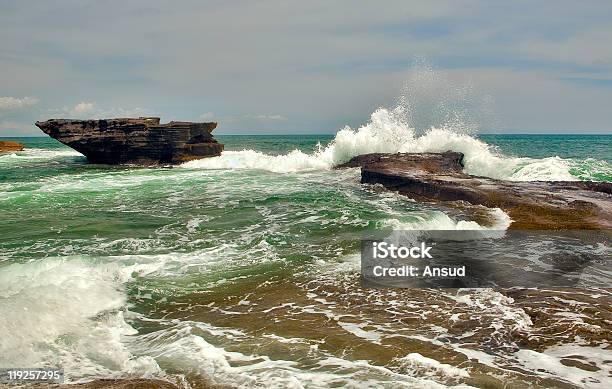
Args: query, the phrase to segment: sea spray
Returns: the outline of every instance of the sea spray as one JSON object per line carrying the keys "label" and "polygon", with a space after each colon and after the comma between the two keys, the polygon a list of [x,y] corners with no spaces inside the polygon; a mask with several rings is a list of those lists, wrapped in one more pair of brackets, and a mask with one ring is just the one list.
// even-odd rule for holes
{"label": "sea spray", "polygon": [[411,124],[409,120],[412,114],[405,106],[404,102],[392,108],[380,108],[372,113],[369,122],[355,130],[347,126],[339,131],[328,145],[309,154],[297,149],[282,155],[269,155],[254,150],[226,151],[219,157],[190,161],[180,166],[187,168],[200,169],[258,169],[281,173],[289,173],[318,170],[327,170],[356,156],[369,153],[394,153],[398,152],[413,153],[456,151],[464,154],[463,164],[468,174],[515,181],[538,181],[555,180],[572,181],[580,179],[571,173],[572,167],[570,161],[557,157],[551,157],[539,159],[506,156],[494,147],[467,133],[464,126],[450,123],[441,128],[431,128],[420,133]]}
{"label": "sea spray", "polygon": [[597,166],[597,169],[581,169],[582,164],[554,156],[539,159],[504,155],[495,147],[479,139],[474,135],[485,125],[493,126],[495,122],[490,96],[479,94],[471,83],[459,84],[432,69],[429,64],[419,64],[409,75],[402,93],[393,108],[380,107],[372,113],[368,122],[356,129],[346,126],[338,131],[330,143],[310,153],[297,149],[283,155],[269,155],[252,150],[226,151],[219,157],[188,162],[183,167],[205,169],[258,169],[281,173],[290,173],[317,170],[328,170],[339,164],[346,162],[355,156],[370,153],[417,153],[454,151],[463,153],[465,172],[469,174],[513,181],[572,181],[581,179],[606,180],[610,175],[609,163],[602,161],[589,162],[588,166]]}

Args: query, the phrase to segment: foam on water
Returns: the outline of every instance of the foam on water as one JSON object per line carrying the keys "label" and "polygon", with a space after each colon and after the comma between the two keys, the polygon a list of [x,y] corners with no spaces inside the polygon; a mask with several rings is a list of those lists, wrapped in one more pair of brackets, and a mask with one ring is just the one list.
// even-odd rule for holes
{"label": "foam on water", "polygon": [[[611,371],[609,367],[609,361],[606,359],[609,354],[605,347],[589,347],[584,345],[564,344],[550,347],[542,352],[538,352],[534,350],[522,349],[515,353],[516,362],[520,367],[528,369],[543,377],[560,377],[564,380],[579,387],[598,388],[609,388]],[[583,365],[591,366],[588,370],[569,365],[569,361],[577,362]]]}
{"label": "foam on water", "polygon": [[[319,349],[315,341],[297,337],[285,338],[277,334],[249,335],[235,329],[173,319],[140,334],[128,322],[155,321],[145,307],[156,299],[154,289],[171,293],[196,287],[206,291],[276,269],[273,265],[290,267],[289,257],[308,254],[317,266],[318,276],[331,282],[359,269],[359,256],[350,247],[330,252],[343,242],[345,232],[360,229],[504,231],[512,223],[501,209],[491,209],[488,225],[454,218],[438,210],[427,209],[396,193],[375,193],[374,188],[359,187],[357,170],[327,171],[359,154],[375,152],[440,152],[451,150],[463,152],[466,173],[513,180],[549,180],[602,179],[592,171],[611,173],[607,162],[591,160],[586,171],[577,162],[556,157],[536,159],[504,156],[494,147],[463,131],[461,126],[437,126],[424,131],[415,130],[404,104],[396,107],[376,109],[369,122],[357,129],[346,127],[338,131],[331,143],[310,154],[298,149],[283,155],[270,155],[255,150],[225,151],[221,156],[184,163],[181,169],[93,169],[29,179],[3,184],[0,200],[14,200],[21,195],[26,206],[52,214],[54,219],[40,225],[39,232],[47,228],[54,234],[23,238],[16,233],[0,255],[0,333],[11,335],[0,338],[0,366],[63,366],[71,382],[85,377],[166,376],[166,370],[192,373],[220,383],[253,387],[441,387],[439,383],[468,378],[473,370],[443,363],[415,352],[398,359],[399,370]],[[576,385],[606,380],[602,350],[577,345],[575,349],[556,347],[541,352],[522,350],[513,355],[518,366],[545,377],[562,377]],[[508,329],[527,332],[532,325],[530,317],[508,297],[489,289],[449,295],[449,299],[478,313],[496,316],[491,336],[504,340]],[[132,220],[135,213],[145,226],[132,237],[110,238],[104,235],[121,225],[112,223],[107,231],[96,231],[100,236],[69,239],[62,232],[80,224],[59,225],[56,220],[96,220],[83,210],[101,211],[110,220]],[[353,338],[379,345],[385,332],[371,323],[343,318],[317,295],[319,305],[309,305],[303,312],[326,315]],[[68,158],[80,162],[79,153],[71,150],[29,149],[0,157],[2,167],[63,164]],[[278,344],[300,345],[306,348],[284,357],[255,348],[241,349],[235,345],[254,344],[264,338]],[[582,355],[603,369],[597,373],[564,367],[560,360],[570,354]],[[314,240],[317,246],[299,246],[302,252],[289,251],[292,236],[306,237],[304,231],[313,232],[328,239]],[[490,354],[453,344],[449,346],[494,368],[500,366]],[[236,306],[258,306],[257,295],[242,297]],[[10,209],[26,208],[16,201],[0,203]],[[162,227],[157,227],[158,220],[144,216],[168,216]],[[259,170],[290,175],[247,172],[239,169]],[[144,312],[142,317],[130,311],[131,304]],[[434,344],[437,340],[424,336],[422,340]],[[543,359],[545,372],[537,373]],[[219,242],[206,241],[212,234]],[[210,312],[224,313],[223,307]],[[56,203],[58,215],[51,213]],[[384,302],[393,307],[394,300]]]}
{"label": "foam on water", "polygon": [[[175,322],[174,327],[133,338],[135,352],[151,354],[162,365],[180,367],[181,371],[189,371],[192,375],[204,377],[215,384],[236,386],[248,388],[324,388],[340,386],[355,387],[366,387],[446,388],[428,377],[419,377],[415,369],[407,367],[404,373],[398,373],[384,367],[375,365],[363,360],[350,360],[327,355],[314,344],[305,339],[286,339],[276,335],[266,338],[281,344],[300,344],[304,349],[308,369],[304,369],[302,358],[295,360],[290,354],[285,358],[272,358],[263,354],[248,355],[213,345],[211,340],[223,341],[223,339],[239,340],[247,343],[254,340],[240,331],[212,326],[204,323],[182,322]],[[453,377],[466,375],[460,369],[452,370],[452,367],[437,363],[441,373]],[[435,360],[431,359],[431,364],[435,366]]]}
{"label": "foam on water", "polygon": [[40,160],[66,157],[82,157],[82,154],[72,149],[62,149],[54,150],[38,148],[27,148],[22,151],[14,152],[12,153],[0,154],[0,163],[15,161]]}
{"label": "foam on water", "polygon": [[454,151],[463,153],[465,170],[469,174],[516,181],[555,180],[573,181],[579,178],[570,173],[573,167],[570,161],[555,156],[541,159],[524,158],[504,156],[492,146],[466,133],[458,132],[452,127],[432,128],[420,135],[410,125],[407,119],[409,116],[402,104],[392,109],[379,108],[372,114],[369,122],[356,130],[346,127],[340,130],[329,145],[309,155],[297,149],[287,154],[274,156],[252,150],[234,151],[226,151],[219,157],[191,161],[181,165],[186,168],[209,169],[259,169],[282,173],[329,169],[358,155],[379,152],[389,153],[402,152],[416,153]]}
{"label": "foam on water", "polygon": [[133,271],[146,271],[142,266],[119,267],[115,264],[92,265],[81,259],[67,257],[62,259],[51,258],[35,262],[5,266],[0,273],[0,333],[8,335],[0,338],[0,367],[27,366],[40,367],[61,365],[67,372],[69,380],[77,379],[81,376],[111,376],[120,372],[156,373],[160,370],[151,358],[134,358],[121,341],[122,337],[135,334],[135,330],[123,320],[126,297],[122,287]]}
{"label": "foam on water", "polygon": [[401,221],[395,218],[386,220],[385,224],[391,227],[395,230],[473,230],[502,231],[507,229],[510,225],[512,221],[510,217],[502,210],[498,208],[494,208],[489,210],[491,225],[487,226],[482,225],[474,221],[460,220],[456,220],[444,213],[439,211],[433,211],[428,213],[426,217],[422,217],[417,215],[411,216],[417,220],[411,221]]}
{"label": "foam on water", "polygon": [[410,368],[422,375],[433,375],[440,374],[448,376],[453,376],[466,378],[470,376],[468,372],[464,369],[441,363],[434,359],[426,357],[418,353],[411,353],[401,359],[402,364],[406,367]]}

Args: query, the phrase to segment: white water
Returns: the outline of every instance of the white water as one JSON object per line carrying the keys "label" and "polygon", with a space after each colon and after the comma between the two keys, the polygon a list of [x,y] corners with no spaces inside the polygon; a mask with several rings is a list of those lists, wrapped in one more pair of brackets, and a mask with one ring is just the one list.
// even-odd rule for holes
{"label": "white water", "polygon": [[0,273],[0,308],[3,318],[0,322],[0,333],[8,335],[0,337],[0,366],[5,367],[17,366],[52,367],[59,365],[63,367],[71,380],[80,376],[110,376],[121,371],[156,374],[159,370],[152,358],[133,358],[122,342],[123,337],[135,334],[135,330],[126,323],[123,318],[126,301],[123,285],[134,271],[146,271],[141,265],[122,267],[116,264],[93,265],[80,258],[66,257],[62,259],[50,258],[41,261],[23,264],[13,264],[3,267]]}
{"label": "white water", "polygon": [[0,154],[0,162],[5,163],[11,163],[15,161],[40,160],[48,160],[59,157],[70,157],[81,156],[83,155],[75,150],[69,149],[52,150],[39,148],[27,148],[22,151],[10,153]]}
{"label": "white water", "polygon": [[8,265],[0,274],[0,309],[4,320],[0,320],[0,332],[13,335],[0,338],[0,367],[18,366],[49,367],[61,366],[65,370],[68,382],[86,381],[92,377],[116,378],[129,376],[146,377],[168,377],[160,365],[173,366],[218,383],[253,388],[285,387],[301,388],[305,386],[321,388],[342,384],[350,386],[366,385],[370,387],[445,388],[429,377],[420,377],[414,373],[403,374],[360,360],[337,358],[318,351],[316,346],[298,338],[291,340],[275,337],[278,342],[305,342],[311,356],[317,356],[316,366],[307,369],[291,358],[273,359],[263,354],[248,355],[215,346],[207,341],[205,337],[248,340],[249,336],[237,330],[216,327],[203,323],[172,320],[170,328],[141,335],[126,322],[124,316],[133,314],[128,311],[124,287],[134,273],[145,274],[158,270],[161,265],[122,265],[115,263],[92,264],[78,257],[50,258],[37,262]]}
{"label": "white water", "polygon": [[[219,383],[240,384],[250,387],[327,387],[342,383],[348,386],[439,387],[434,378],[469,376],[468,371],[413,353],[402,358],[403,374],[363,361],[338,358],[317,353],[315,344],[312,353],[317,356],[317,365],[306,370],[292,360],[272,359],[265,355],[249,355],[225,350],[207,338],[214,332],[223,334],[228,331],[199,323],[179,322],[176,326],[140,336],[124,319],[130,315],[125,287],[133,272],[143,274],[157,271],[165,277],[188,269],[203,270],[202,263],[237,261],[241,254],[224,247],[210,251],[170,253],[156,255],[130,256],[138,265],[130,265],[116,256],[113,263],[92,263],[92,258],[70,257],[44,259],[37,262],[7,265],[0,273],[0,333],[17,335],[0,339],[0,366],[63,366],[71,380],[95,376],[111,377],[134,374],[138,376],[165,376],[158,364],[191,371],[208,378],[214,377]],[[430,129],[420,135],[409,122],[410,115],[402,105],[392,109],[380,108],[373,113],[369,122],[356,130],[347,127],[339,131],[329,145],[309,155],[298,149],[279,157],[252,150],[224,152],[221,157],[188,162],[183,167],[199,169],[258,169],[281,173],[321,171],[321,178],[334,166],[360,154],[375,152],[440,152],[451,150],[463,152],[466,173],[515,180],[573,180],[567,161],[557,157],[538,159],[504,157],[493,147],[452,126]],[[164,175],[159,177],[146,170],[137,175],[87,173],[70,177],[67,181],[50,178],[42,179],[36,193],[53,192],[102,191],[111,188],[137,187],[148,181],[173,179]],[[389,211],[391,217],[383,222],[400,229],[465,229],[474,230],[507,228],[511,220],[500,210],[492,210],[494,226],[482,226],[472,221],[457,221],[442,212],[432,212],[410,223]],[[509,316],[522,326],[530,326],[529,318],[497,292],[486,290],[481,294],[458,297],[458,303],[472,304],[479,310],[487,309],[499,312],[500,320]],[[79,156],[73,151],[28,150],[23,153],[1,156],[0,162],[16,159],[49,159],[59,156]],[[537,362],[544,355],[525,352],[517,354],[520,364],[539,369]],[[377,334],[350,323],[339,323],[347,331],[365,339]],[[552,377],[564,367],[551,362],[546,364]],[[191,219],[187,224],[187,231],[194,231],[202,221]],[[176,179],[181,180],[199,173],[185,170]],[[585,377],[574,374],[569,380],[576,382]],[[385,203],[377,197],[376,206],[383,207]],[[227,336],[240,337],[236,330]],[[135,244],[146,244],[145,240],[135,240]]]}
{"label": "white water", "polygon": [[402,152],[416,153],[454,151],[463,153],[465,170],[469,174],[516,181],[553,180],[577,180],[569,173],[570,165],[568,161],[558,157],[538,159],[510,157],[503,156],[493,147],[465,133],[459,132],[452,127],[432,128],[420,136],[408,121],[409,114],[401,104],[392,109],[379,108],[372,114],[369,122],[356,130],[346,127],[340,130],[330,144],[311,154],[296,149],[288,154],[276,156],[266,154],[252,150],[234,151],[226,151],[219,157],[190,161],[181,166],[188,168],[211,169],[260,169],[280,173],[330,169],[335,165],[345,162],[358,155],[379,152],[389,153]]}
{"label": "white water", "polygon": [[492,225],[484,226],[474,221],[464,220],[455,220],[446,214],[440,211],[433,211],[428,213],[426,217],[413,216],[418,220],[409,222],[403,222],[396,219],[389,219],[384,223],[396,230],[400,231],[419,230],[444,230],[448,231],[457,230],[470,230],[501,231],[508,229],[512,221],[508,214],[499,208],[489,209],[489,217]]}

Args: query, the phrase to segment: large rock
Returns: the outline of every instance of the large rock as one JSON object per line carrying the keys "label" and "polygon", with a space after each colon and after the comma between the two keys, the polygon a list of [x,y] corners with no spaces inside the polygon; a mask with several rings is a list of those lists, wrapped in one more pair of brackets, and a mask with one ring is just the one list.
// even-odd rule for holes
{"label": "large rock", "polygon": [[466,203],[504,210],[513,220],[511,229],[612,229],[612,184],[595,182],[551,181],[524,182],[506,181],[463,174],[462,153],[447,152],[439,154],[433,153],[411,154],[404,153],[392,154],[368,154],[355,157],[348,162],[337,167],[362,167],[361,182],[369,184],[381,184],[386,188],[419,200],[442,202],[447,205],[461,205]]}
{"label": "large rock", "polygon": [[35,123],[43,132],[85,155],[90,162],[105,164],[121,164],[126,163],[146,165],[161,164],[174,164],[196,159],[220,155],[223,149],[223,145],[217,142],[211,134],[216,127],[218,123],[197,123],[172,121],[166,124],[160,124],[160,119],[155,117],[142,117],[140,118],[127,118],[92,120],[78,120],[54,119]]}
{"label": "large rock", "polygon": [[21,151],[25,148],[22,144],[12,141],[0,141],[0,153],[10,152]]}

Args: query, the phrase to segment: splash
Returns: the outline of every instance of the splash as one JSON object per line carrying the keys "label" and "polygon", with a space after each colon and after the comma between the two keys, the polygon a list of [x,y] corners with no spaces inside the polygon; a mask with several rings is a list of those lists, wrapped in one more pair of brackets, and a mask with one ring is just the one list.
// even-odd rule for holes
{"label": "splash", "polygon": [[425,230],[444,230],[448,231],[453,230],[494,231],[504,231],[511,225],[512,219],[502,210],[498,208],[493,208],[489,210],[489,225],[482,225],[474,221],[462,220],[455,220],[443,212],[435,211],[427,214],[426,217],[417,215],[410,215],[415,220],[405,221],[401,221],[394,218],[386,220],[382,225],[391,227],[396,231]]}
{"label": "splash", "polygon": [[132,272],[147,271],[142,265],[123,267],[113,264],[91,265],[84,258],[49,258],[41,261],[21,264],[16,263],[4,267],[0,273],[0,332],[13,335],[0,339],[0,347],[3,351],[0,357],[0,366],[28,366],[39,367],[60,365],[66,369],[69,381],[85,376],[111,376],[119,372],[157,373],[160,369],[150,357],[134,358],[121,341],[123,337],[138,333],[124,319],[126,298],[122,285],[130,279]]}
{"label": "splash", "polygon": [[495,122],[491,107],[491,98],[478,93],[471,83],[458,83],[433,70],[427,63],[418,63],[411,73],[395,106],[375,109],[367,123],[356,129],[347,126],[339,130],[332,141],[325,147],[320,146],[314,153],[307,153],[296,149],[284,155],[274,156],[251,150],[225,152],[219,157],[192,161],[182,165],[187,168],[206,169],[258,169],[279,173],[288,173],[331,169],[336,165],[346,162],[355,156],[370,153],[394,153],[399,152],[414,153],[454,151],[464,153],[464,169],[467,174],[516,181],[541,181],[554,180],[573,181],[583,179],[607,180],[610,165],[603,161],[596,161],[604,164],[603,168],[592,162],[583,170],[581,162],[563,159],[556,156],[538,159],[516,157],[503,155],[497,148],[482,141],[474,135],[484,126],[494,128]]}
{"label": "splash", "polygon": [[394,109],[379,108],[372,114],[369,122],[355,130],[347,126],[339,131],[330,143],[311,154],[296,149],[285,155],[274,156],[251,150],[225,152],[219,157],[198,160],[185,163],[182,167],[204,169],[259,169],[279,173],[287,173],[330,169],[336,165],[347,161],[355,156],[370,153],[392,153],[401,152],[414,153],[454,151],[463,153],[465,172],[469,174],[516,181],[560,180],[571,181],[579,179],[571,173],[573,167],[570,161],[555,156],[541,159],[510,157],[502,155],[496,148],[449,124],[441,128],[431,128],[418,135],[418,131],[410,124],[409,119],[411,115],[403,104],[398,104]]}

